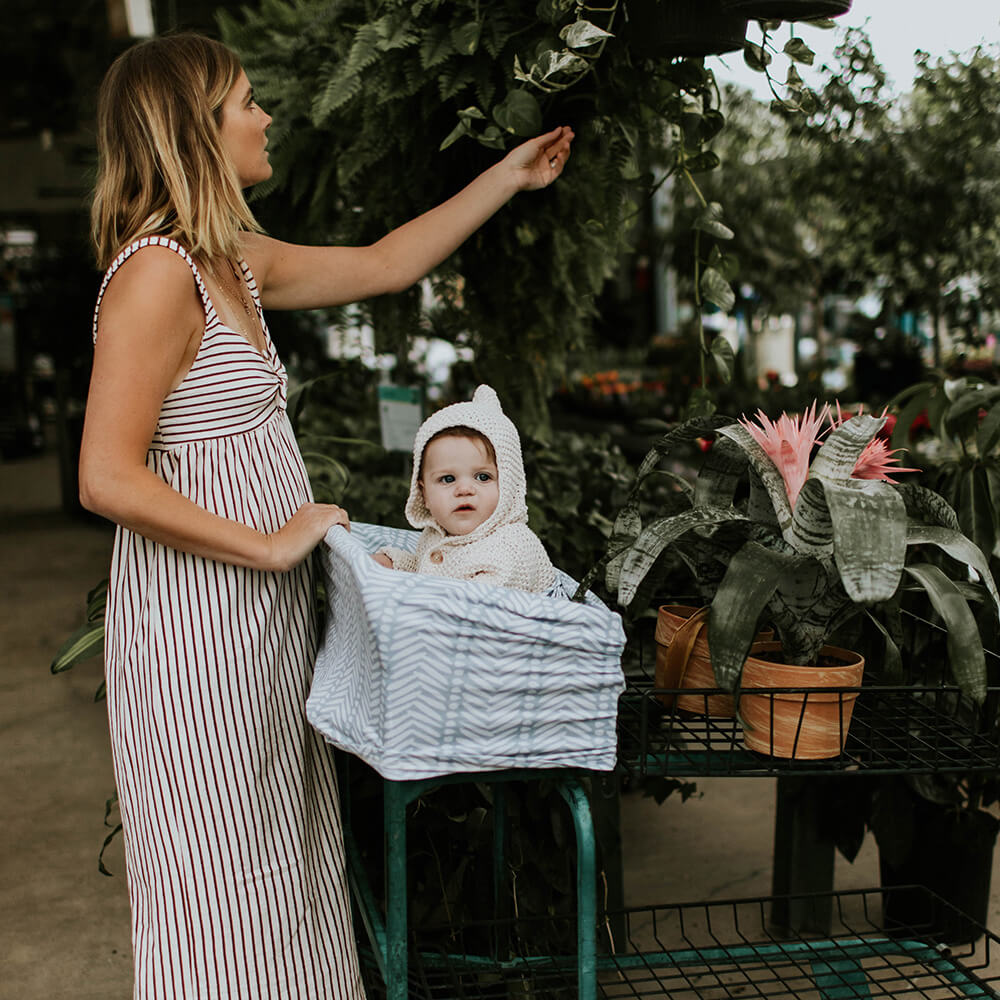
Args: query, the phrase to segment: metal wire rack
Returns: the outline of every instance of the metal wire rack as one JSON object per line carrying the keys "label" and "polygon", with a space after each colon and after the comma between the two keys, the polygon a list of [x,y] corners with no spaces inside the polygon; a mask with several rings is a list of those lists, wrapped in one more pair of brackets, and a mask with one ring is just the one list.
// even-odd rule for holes
{"label": "metal wire rack", "polygon": [[[767,920],[774,897],[649,907],[629,910],[617,916],[624,925],[624,937],[597,960],[597,997],[612,999],[657,997],[669,1000],[719,1000],[749,996],[758,1000],[841,1000],[989,998],[1000,997],[1000,939],[981,927],[975,930],[975,943],[952,948],[929,937],[925,927],[894,921],[891,927],[883,926],[883,906],[896,888],[830,893],[835,925],[831,934],[816,939],[775,930]],[[447,948],[415,950],[409,983],[410,997],[431,1000],[511,1000],[516,997],[559,1000],[578,996],[574,956],[531,955],[530,944],[546,930],[538,921],[522,920],[507,926],[494,923],[477,931],[488,933],[493,943],[492,955],[466,948],[462,938],[455,938]],[[949,907],[934,896],[935,906]]]}
{"label": "metal wire rack", "polygon": [[[995,733],[978,732],[970,704],[956,687],[865,686],[859,689],[832,689],[840,698],[857,697],[842,756],[828,760],[781,759],[745,749],[742,728],[737,717],[716,717],[664,707],[659,698],[666,696],[670,700],[682,692],[655,688],[643,678],[631,678],[619,704],[619,765],[629,776],[764,776],[845,773],[876,774],[950,772],[985,772],[1000,769],[1000,744]],[[775,699],[804,689],[755,689],[754,695]],[[684,690],[686,698],[709,699],[722,694],[718,689]],[[990,688],[989,696],[1000,697],[1000,688]]]}
{"label": "metal wire rack", "polygon": [[[955,684],[895,685],[868,683],[859,688],[829,688],[825,693],[845,703],[853,700],[853,716],[841,734],[844,751],[839,757],[822,760],[785,759],[747,749],[737,707],[733,715],[733,699],[718,688],[657,688],[653,679],[654,645],[652,633],[633,636],[626,653],[626,689],[619,702],[618,731],[619,767],[629,777],[759,776],[853,774],[887,774],[949,772],[988,772],[1000,769],[1000,732],[981,726],[982,714]],[[772,715],[777,700],[796,693],[816,697],[802,688],[754,688],[753,696],[770,700]],[[987,705],[1000,706],[1000,687],[987,688]],[[724,702],[729,704],[729,715],[719,714]],[[1000,660],[992,651],[987,651],[988,660]]]}

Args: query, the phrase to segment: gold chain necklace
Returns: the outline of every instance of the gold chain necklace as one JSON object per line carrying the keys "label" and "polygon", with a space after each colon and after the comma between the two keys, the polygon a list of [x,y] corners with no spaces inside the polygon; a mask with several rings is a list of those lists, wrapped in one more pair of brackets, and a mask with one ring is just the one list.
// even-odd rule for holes
{"label": "gold chain necklace", "polygon": [[[246,331],[246,338],[253,346],[257,347],[256,341],[263,342],[263,336],[260,321],[256,312],[247,301],[245,282],[238,273],[234,264],[231,259],[227,257],[226,262],[234,283],[232,292],[222,279],[215,265],[214,261],[209,264],[209,268],[218,286],[231,305],[240,307],[249,325]],[[256,332],[256,336],[251,335]]]}

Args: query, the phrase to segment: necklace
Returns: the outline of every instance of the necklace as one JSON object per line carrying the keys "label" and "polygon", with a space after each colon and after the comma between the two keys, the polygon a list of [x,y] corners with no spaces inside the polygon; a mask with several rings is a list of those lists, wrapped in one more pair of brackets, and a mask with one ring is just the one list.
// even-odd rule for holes
{"label": "necklace", "polygon": [[217,284],[224,296],[233,307],[239,306],[247,321],[248,326],[244,331],[247,340],[255,347],[262,338],[259,318],[255,311],[247,301],[245,283],[232,260],[226,257],[229,274],[234,282],[233,286],[227,286],[227,281],[223,281],[214,261],[209,264],[209,268]]}

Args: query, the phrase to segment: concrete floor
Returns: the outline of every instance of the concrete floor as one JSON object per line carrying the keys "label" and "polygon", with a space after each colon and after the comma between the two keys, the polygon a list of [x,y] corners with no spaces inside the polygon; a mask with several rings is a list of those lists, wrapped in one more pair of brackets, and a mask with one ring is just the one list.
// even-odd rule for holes
{"label": "concrete floor", "polygon": [[[129,916],[121,844],[117,840],[104,856],[113,878],[98,873],[97,856],[107,831],[102,825],[105,801],[113,789],[104,706],[92,701],[102,673],[98,659],[54,677],[48,665],[59,643],[83,620],[85,592],[106,574],[112,538],[109,527],[59,512],[59,483],[53,458],[44,457],[0,464],[0,589],[4,610],[0,623],[0,750],[4,812],[0,858],[0,1000],[126,1000],[131,994]],[[660,806],[634,793],[624,797],[622,807],[627,904],[635,906],[769,894],[775,782],[754,778],[700,780],[698,796],[684,803],[674,796]],[[870,838],[853,866],[837,857],[836,888],[867,888],[877,884],[877,856]],[[1000,896],[995,885],[989,924],[1000,929]]]}

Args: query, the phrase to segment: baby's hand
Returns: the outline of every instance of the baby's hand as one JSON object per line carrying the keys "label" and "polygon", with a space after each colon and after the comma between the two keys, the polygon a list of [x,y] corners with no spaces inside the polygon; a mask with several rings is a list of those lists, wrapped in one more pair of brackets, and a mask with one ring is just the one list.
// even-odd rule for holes
{"label": "baby's hand", "polygon": [[393,562],[384,552],[378,552],[373,555],[373,559],[380,565],[386,568],[393,568]]}

